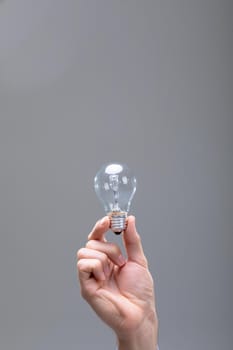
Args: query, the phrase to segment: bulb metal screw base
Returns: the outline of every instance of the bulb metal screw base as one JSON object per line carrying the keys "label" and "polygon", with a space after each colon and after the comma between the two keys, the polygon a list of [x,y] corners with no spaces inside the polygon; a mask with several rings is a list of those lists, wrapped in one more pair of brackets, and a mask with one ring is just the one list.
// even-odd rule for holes
{"label": "bulb metal screw base", "polygon": [[109,212],[110,221],[110,225],[111,229],[114,233],[119,235],[120,233],[126,229],[127,223],[126,221],[127,217],[127,213],[125,212],[111,212],[110,214]]}

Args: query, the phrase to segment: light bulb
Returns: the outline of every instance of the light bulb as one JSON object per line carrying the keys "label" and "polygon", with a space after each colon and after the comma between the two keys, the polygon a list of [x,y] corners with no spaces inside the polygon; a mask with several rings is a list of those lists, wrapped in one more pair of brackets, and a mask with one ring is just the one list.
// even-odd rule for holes
{"label": "light bulb", "polygon": [[104,206],[105,213],[110,217],[110,227],[114,233],[119,234],[126,228],[126,219],[130,208],[131,202],[136,190],[136,179],[127,165],[118,163],[111,163],[103,166],[96,175],[94,181],[94,186],[97,196]]}

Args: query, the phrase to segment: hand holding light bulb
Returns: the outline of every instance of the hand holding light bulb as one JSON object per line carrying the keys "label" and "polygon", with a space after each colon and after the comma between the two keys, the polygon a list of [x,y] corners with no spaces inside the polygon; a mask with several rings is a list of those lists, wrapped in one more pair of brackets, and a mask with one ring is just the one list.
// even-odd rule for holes
{"label": "hand holding light bulb", "polygon": [[157,318],[154,293],[153,280],[148,269],[147,261],[142,248],[140,237],[136,230],[134,217],[129,215],[127,227],[122,236],[126,250],[127,256],[126,260],[119,246],[106,240],[105,234],[109,228],[110,220],[107,215],[102,220],[98,221],[88,236],[88,240],[85,247],[81,248],[77,253],[78,261],[77,266],[82,296],[90,305],[101,319],[109,326],[113,329],[117,337],[118,345],[118,350],[155,350],[157,345],[158,322]]}
{"label": "hand holding light bulb", "polygon": [[[124,183],[122,169],[115,167],[109,168],[105,166],[101,171],[101,180],[106,177],[107,181],[96,181],[99,179],[98,174],[94,184],[103,187],[97,187],[98,191],[105,193],[103,189],[106,187],[107,199],[105,206],[107,214],[102,220],[98,221],[88,236],[88,240],[85,247],[81,248],[77,254],[78,261],[77,267],[82,296],[90,305],[101,319],[116,332],[119,350],[155,350],[157,345],[158,329],[158,323],[155,302],[153,280],[148,268],[147,260],[144,254],[140,237],[136,230],[135,219],[133,216],[128,216],[126,225],[124,220],[119,219],[120,223],[115,224],[112,220],[112,214],[117,215],[123,211],[128,212],[130,202],[135,191],[135,186],[136,182],[134,177],[126,177],[131,180],[130,189],[127,193],[127,200],[124,191],[122,196],[122,183]],[[117,226],[118,232],[123,230],[122,238],[124,242],[127,257],[125,258],[121,249],[117,244],[107,241],[105,235],[109,228],[110,222],[113,230],[115,231]],[[115,178],[110,176],[112,175],[119,175]]]}
{"label": "hand holding light bulb", "polygon": [[110,218],[110,224],[111,228],[114,233],[119,234],[126,228],[126,220],[128,212],[129,211],[131,202],[136,190],[136,179],[127,165],[123,164],[116,163],[112,163],[103,166],[99,171],[95,177],[94,181],[94,185],[97,196],[102,203],[103,203],[105,212]]}

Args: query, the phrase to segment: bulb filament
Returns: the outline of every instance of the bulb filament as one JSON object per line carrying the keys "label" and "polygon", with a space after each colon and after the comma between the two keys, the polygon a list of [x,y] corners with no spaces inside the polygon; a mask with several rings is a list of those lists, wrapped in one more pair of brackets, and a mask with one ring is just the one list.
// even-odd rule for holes
{"label": "bulb filament", "polygon": [[114,174],[109,176],[110,187],[113,191],[114,195],[114,200],[113,211],[120,211],[119,204],[119,189],[118,191],[119,185],[119,176]]}

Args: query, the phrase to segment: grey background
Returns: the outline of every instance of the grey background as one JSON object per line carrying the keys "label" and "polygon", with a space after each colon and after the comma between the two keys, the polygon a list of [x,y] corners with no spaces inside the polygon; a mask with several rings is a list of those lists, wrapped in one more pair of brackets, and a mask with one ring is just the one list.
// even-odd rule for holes
{"label": "grey background", "polygon": [[93,176],[105,161],[124,161],[134,170],[138,180],[138,188],[132,207],[156,283],[157,301],[160,323],[160,346],[162,350],[179,349],[232,350],[233,310],[232,306],[233,286],[233,170],[232,35],[232,2],[225,0],[106,1],[48,0],[5,0],[0,3],[0,339],[0,348],[6,350],[34,350],[113,349],[115,341],[112,331],[103,324],[81,298],[76,278],[76,252],[84,243],[93,223],[104,214],[93,190]]}

